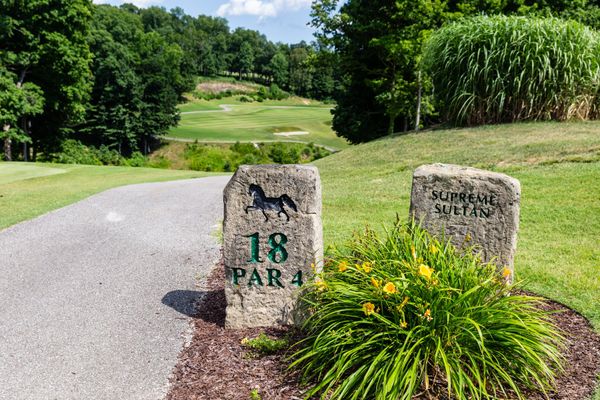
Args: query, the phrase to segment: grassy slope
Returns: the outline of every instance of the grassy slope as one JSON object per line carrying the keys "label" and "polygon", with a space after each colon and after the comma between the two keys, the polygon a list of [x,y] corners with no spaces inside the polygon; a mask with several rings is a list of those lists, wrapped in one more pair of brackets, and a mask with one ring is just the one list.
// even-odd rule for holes
{"label": "grassy slope", "polygon": [[[171,130],[169,137],[182,138],[203,141],[250,141],[293,140],[316,143],[338,149],[347,147],[347,143],[332,132],[330,124],[331,120],[330,107],[314,102],[310,104],[304,104],[302,99],[293,98],[282,101],[271,101],[247,103],[242,103],[231,98],[221,100],[205,101],[195,101],[181,105],[179,109],[183,112],[179,126]],[[272,134],[280,131],[306,131],[310,134],[285,137]],[[218,110],[221,104],[232,105],[232,112],[204,112]]]}
{"label": "grassy slope", "polygon": [[326,243],[340,243],[347,239],[352,230],[360,229],[366,224],[376,227],[393,220],[396,212],[403,218],[408,218],[412,172],[417,166],[428,163],[441,162],[468,165],[507,173],[519,179],[522,185],[521,222],[516,260],[517,278],[526,280],[529,289],[562,302],[580,311],[590,319],[596,329],[600,329],[600,216],[600,123],[543,123],[488,127],[477,129],[434,131],[390,138],[355,147],[316,162],[321,172],[324,194],[324,230]]}
{"label": "grassy slope", "polygon": [[69,204],[106,189],[127,184],[198,177],[208,175],[207,173],[124,167],[107,167],[53,164],[13,163],[0,162],[0,230],[11,225],[37,216],[49,211]]}

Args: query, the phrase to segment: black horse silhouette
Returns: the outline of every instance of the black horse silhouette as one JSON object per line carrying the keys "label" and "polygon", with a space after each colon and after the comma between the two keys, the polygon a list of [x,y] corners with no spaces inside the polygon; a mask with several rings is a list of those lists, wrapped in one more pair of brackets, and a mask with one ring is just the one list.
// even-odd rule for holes
{"label": "black horse silhouette", "polygon": [[272,210],[277,211],[277,216],[284,214],[289,222],[290,218],[284,207],[284,205],[297,212],[297,207],[290,197],[286,193],[276,198],[266,197],[263,189],[258,185],[252,183],[249,187],[249,193],[253,198],[253,204],[246,207],[245,211],[247,214],[249,210],[261,210],[265,218],[265,222],[269,220],[266,210]]}

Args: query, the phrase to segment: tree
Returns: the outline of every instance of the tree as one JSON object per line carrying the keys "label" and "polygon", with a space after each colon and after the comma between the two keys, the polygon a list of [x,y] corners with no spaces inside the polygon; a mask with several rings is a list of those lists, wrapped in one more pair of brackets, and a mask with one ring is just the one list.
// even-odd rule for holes
{"label": "tree", "polygon": [[288,70],[289,66],[288,61],[285,55],[281,52],[277,52],[271,59],[269,63],[269,70],[273,78],[273,82],[282,87],[286,87],[288,82]]}
{"label": "tree", "polygon": [[0,0],[0,65],[10,72],[16,75],[15,85],[24,88],[26,83],[33,83],[43,92],[44,102],[44,111],[31,120],[31,136],[34,146],[34,155],[38,148],[49,150],[56,148],[71,126],[84,116],[92,79],[89,67],[91,56],[86,39],[91,15],[91,0]]}
{"label": "tree", "polygon": [[[95,78],[90,107],[84,123],[78,126],[80,132],[86,136],[77,138],[90,144],[103,145],[117,149],[122,154],[130,154],[135,151],[147,152],[149,145],[156,137],[166,133],[170,127],[175,126],[179,119],[176,106],[182,93],[189,88],[188,81],[182,72],[184,53],[178,44],[170,42],[156,31],[151,30],[145,32],[143,20],[137,13],[107,5],[96,6],[93,28],[90,38],[90,45],[95,54],[94,62],[92,66]],[[162,15],[159,9],[151,15]],[[153,23],[162,19],[152,18]]]}
{"label": "tree", "polygon": [[580,15],[588,5],[587,0],[511,0],[507,1],[487,0],[461,0],[455,1],[441,0],[349,0],[339,7],[339,0],[316,0],[312,6],[312,26],[318,30],[315,35],[320,43],[335,52],[343,90],[335,91],[336,106],[333,112],[333,127],[337,134],[353,142],[364,142],[398,130],[398,122],[402,122],[403,131],[417,118],[419,88],[428,84],[427,76],[419,82],[418,65],[422,44],[432,30],[437,28],[446,22],[477,13],[500,14],[549,14]]}
{"label": "tree", "polygon": [[239,66],[239,78],[241,79],[244,72],[247,74],[253,71],[254,67],[254,51],[250,44],[245,42],[241,45],[238,56]]}
{"label": "tree", "polygon": [[[0,137],[4,142],[4,156],[6,160],[12,161],[12,154],[11,150],[12,140],[16,140],[22,143],[28,143],[31,141],[27,133],[27,129],[25,117],[29,117],[39,114],[43,111],[43,103],[44,101],[41,90],[37,85],[27,82],[28,83],[19,82],[16,75],[0,67],[0,126],[2,126],[0,133]],[[23,154],[26,161],[27,150]]]}

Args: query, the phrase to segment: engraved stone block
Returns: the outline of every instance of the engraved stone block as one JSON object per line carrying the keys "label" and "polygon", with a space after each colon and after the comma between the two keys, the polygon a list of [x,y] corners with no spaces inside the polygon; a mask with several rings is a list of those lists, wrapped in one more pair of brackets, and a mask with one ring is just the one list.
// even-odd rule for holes
{"label": "engraved stone block", "polygon": [[496,257],[496,264],[501,268],[507,266],[511,272],[511,279],[514,272],[514,257],[516,249],[519,220],[521,190],[519,181],[507,175],[468,167],[444,164],[423,165],[416,169],[413,175],[410,212],[416,221],[421,221],[424,228],[434,234],[442,233],[458,247],[475,244],[480,246],[486,262]]}
{"label": "engraved stone block", "polygon": [[313,268],[319,270],[323,255],[320,178],[316,167],[297,165],[261,165],[257,166],[240,166],[224,190],[225,213],[223,226],[224,256],[226,275],[225,293],[227,302],[226,317],[226,327],[233,328],[286,325],[297,323],[301,317],[297,312],[297,301],[300,287],[311,279],[314,273]]}

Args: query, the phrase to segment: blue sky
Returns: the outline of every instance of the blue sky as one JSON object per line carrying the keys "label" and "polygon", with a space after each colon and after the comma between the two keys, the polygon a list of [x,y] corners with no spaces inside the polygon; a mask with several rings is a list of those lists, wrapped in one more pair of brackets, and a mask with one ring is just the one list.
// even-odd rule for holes
{"label": "blue sky", "polygon": [[181,7],[188,14],[194,16],[201,14],[213,16],[221,16],[227,19],[231,28],[242,27],[259,31],[266,35],[268,39],[274,42],[296,43],[302,40],[309,42],[313,39],[312,34],[313,30],[306,25],[310,20],[309,16],[311,0],[125,0],[94,0],[94,3],[104,3],[119,5],[126,2],[135,4],[140,7],[146,7],[154,5],[163,7],[169,10],[175,7]]}

